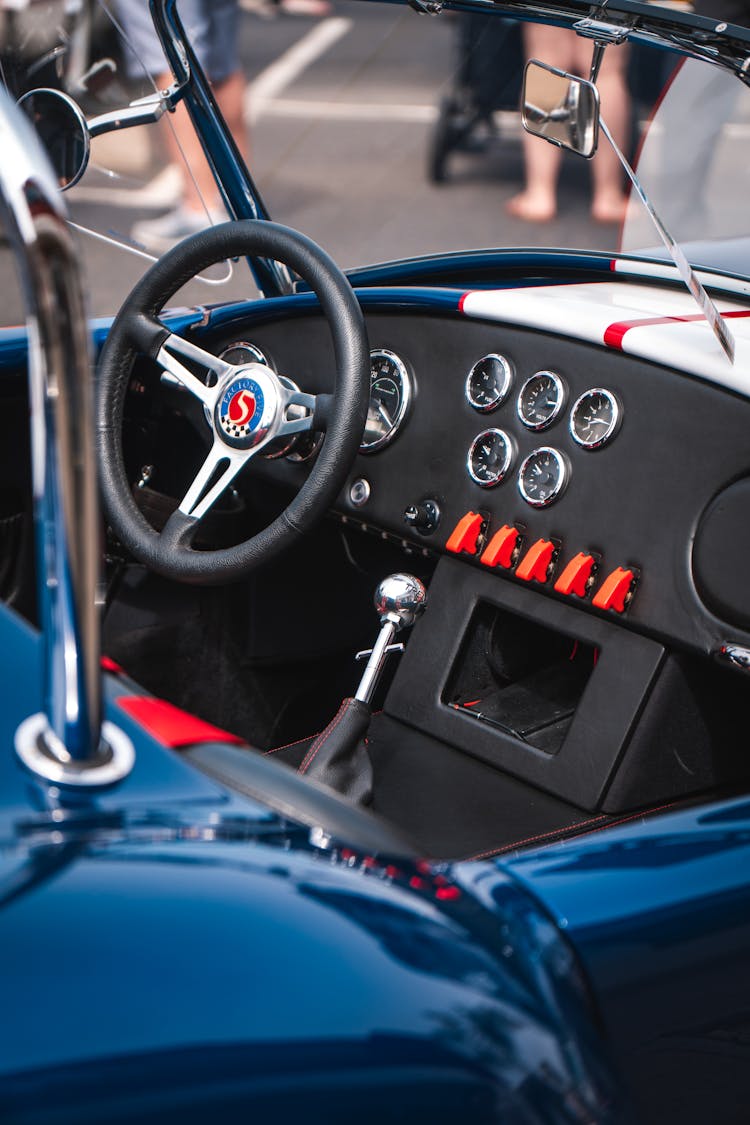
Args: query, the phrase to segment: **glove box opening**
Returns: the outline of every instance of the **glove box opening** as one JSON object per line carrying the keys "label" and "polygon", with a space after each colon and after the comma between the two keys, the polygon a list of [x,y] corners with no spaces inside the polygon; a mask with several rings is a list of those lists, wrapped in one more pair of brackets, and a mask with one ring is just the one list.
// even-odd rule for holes
{"label": "glove box opening", "polygon": [[444,704],[546,753],[554,754],[560,749],[599,655],[597,646],[521,618],[489,603],[480,603],[475,609],[442,696]]}

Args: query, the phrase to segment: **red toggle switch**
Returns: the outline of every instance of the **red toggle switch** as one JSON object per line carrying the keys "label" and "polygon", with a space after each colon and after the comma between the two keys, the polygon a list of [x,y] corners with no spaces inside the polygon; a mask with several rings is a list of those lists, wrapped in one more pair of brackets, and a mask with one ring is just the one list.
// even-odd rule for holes
{"label": "red toggle switch", "polygon": [[555,544],[551,541],[539,539],[530,547],[517,567],[515,575],[525,581],[530,581],[534,580],[541,583],[546,583],[548,579],[550,568],[557,550]]}
{"label": "red toggle switch", "polygon": [[503,525],[493,536],[480,559],[481,563],[489,567],[502,567],[508,569],[512,567],[517,558],[520,546],[519,529],[513,526]]}
{"label": "red toggle switch", "polygon": [[582,598],[586,596],[587,592],[591,585],[596,567],[596,559],[591,555],[580,551],[566,566],[554,585],[554,590],[567,596],[574,595]]}
{"label": "red toggle switch", "polygon": [[473,555],[477,552],[485,520],[481,514],[473,512],[467,512],[458,522],[446,543],[446,549],[454,553],[468,553]]}
{"label": "red toggle switch", "polygon": [[614,610],[619,613],[623,612],[631,599],[635,578],[634,572],[630,569],[618,567],[607,576],[592,600],[592,605],[603,610]]}

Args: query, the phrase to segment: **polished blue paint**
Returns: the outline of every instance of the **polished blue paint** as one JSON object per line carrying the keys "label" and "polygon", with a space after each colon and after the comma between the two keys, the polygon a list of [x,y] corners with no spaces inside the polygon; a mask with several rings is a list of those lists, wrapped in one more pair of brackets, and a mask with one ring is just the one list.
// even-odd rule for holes
{"label": "polished blue paint", "polygon": [[3,918],[0,993],[16,1019],[0,1021],[0,1117],[16,1121],[173,1120],[198,1120],[221,1106],[227,1114],[272,1102],[275,1120],[290,1120],[312,1108],[330,1114],[339,1098],[349,1114],[353,1088],[365,1121],[379,1119],[394,1097],[414,1106],[415,1120],[450,1121],[464,1107],[473,1107],[473,1121],[503,1120],[503,1106],[512,1106],[517,1122],[535,1121],[544,1104],[556,1122],[578,1122],[583,1104],[602,1121],[620,1120],[620,1094],[610,1073],[574,956],[550,919],[512,878],[490,865],[474,865],[454,881],[448,868],[403,863],[394,868],[345,848],[321,852],[312,846],[308,831],[213,783],[141,731],[118,707],[116,698],[133,690],[128,680],[107,676],[106,711],[137,743],[133,774],[111,792],[70,797],[28,776],[12,751],[15,726],[41,705],[40,638],[11,611],[0,607],[0,683],[15,687],[4,695],[0,730],[6,751],[0,758],[0,904]]}
{"label": "polished blue paint", "polygon": [[500,249],[445,253],[425,257],[378,264],[348,271],[347,275],[355,288],[360,287],[413,284],[436,284],[435,279],[447,275],[466,288],[500,288],[508,279],[502,276],[510,271],[523,269],[524,277],[518,279],[518,284],[531,284],[527,277],[530,269],[537,269],[540,275],[536,283],[558,281],[569,282],[571,270],[609,274],[613,255],[607,253],[525,248],[518,250]]}
{"label": "polished blue paint", "polygon": [[750,800],[742,797],[645,818],[632,816],[627,823],[564,843],[538,848],[502,863],[550,910],[576,950],[591,981],[621,1064],[652,1114],[684,1104],[681,1114],[685,1121],[732,1120],[735,1112],[750,1101],[750,1073],[747,1066],[750,924]]}

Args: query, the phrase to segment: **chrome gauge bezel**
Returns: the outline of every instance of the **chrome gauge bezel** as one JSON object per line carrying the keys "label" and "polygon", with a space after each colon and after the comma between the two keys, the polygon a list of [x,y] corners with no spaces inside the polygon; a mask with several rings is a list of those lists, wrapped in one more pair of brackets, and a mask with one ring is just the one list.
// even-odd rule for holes
{"label": "chrome gauge bezel", "polygon": [[361,453],[369,454],[378,451],[393,441],[404,422],[410,407],[413,396],[413,381],[405,362],[395,353],[387,349],[379,348],[370,350],[371,377],[370,386],[374,381],[372,377],[372,364],[375,359],[387,359],[392,363],[399,376],[401,384],[401,399],[399,408],[389,430],[374,441],[370,442],[362,441],[359,448]]}
{"label": "chrome gauge bezel", "polygon": [[[557,373],[547,369],[542,369],[535,372],[525,380],[519,391],[516,404],[517,414],[522,424],[531,431],[538,432],[548,428],[558,419],[565,406],[567,398],[567,388],[565,382]],[[533,422],[524,415],[524,397],[531,382],[542,377],[550,378],[556,390],[556,401],[553,411],[548,418],[541,422]]]}
{"label": "chrome gauge bezel", "polygon": [[[501,483],[507,476],[515,455],[515,446],[511,437],[506,431],[498,428],[489,428],[478,433],[472,442],[467,454],[466,465],[467,471],[472,480],[480,487],[487,489],[495,487]],[[489,481],[483,480],[476,474],[473,464],[475,451],[479,442],[487,437],[487,435],[499,435],[505,443],[505,458],[501,467],[494,478]]]}
{"label": "chrome gauge bezel", "polygon": [[249,358],[242,363],[256,362],[275,370],[274,366],[267,355],[261,348],[254,344],[246,341],[236,341],[226,346],[219,355],[219,358],[228,362],[235,362],[233,361],[227,361],[227,355],[233,351],[241,349],[249,353]]}
{"label": "chrome gauge bezel", "polygon": [[[487,353],[474,363],[466,378],[465,385],[465,397],[470,406],[475,410],[481,413],[489,413],[499,408],[506,400],[510,391],[514,376],[514,369],[512,364],[506,357],[496,353]],[[501,390],[491,403],[483,404],[476,401],[472,394],[471,386],[472,380],[479,366],[489,360],[497,361],[501,365],[503,372],[503,384]]]}
{"label": "chrome gauge bezel", "polygon": [[[564,454],[559,450],[552,447],[542,446],[533,450],[525,457],[518,470],[517,483],[519,493],[526,503],[535,508],[543,508],[549,506],[559,498],[565,490],[569,482],[570,474],[570,467]],[[554,491],[547,497],[543,499],[534,498],[529,495],[524,484],[524,475],[527,467],[534,458],[546,453],[551,454],[555,459],[559,468],[558,480]]]}
{"label": "chrome gauge bezel", "polygon": [[[587,450],[595,450],[600,448],[612,439],[618,431],[622,421],[622,408],[617,396],[606,388],[598,387],[593,387],[584,392],[576,400],[571,408],[569,419],[569,432],[578,445]],[[612,419],[605,433],[599,438],[592,441],[582,438],[576,431],[576,413],[585,401],[593,395],[599,395],[605,397],[612,406]]]}

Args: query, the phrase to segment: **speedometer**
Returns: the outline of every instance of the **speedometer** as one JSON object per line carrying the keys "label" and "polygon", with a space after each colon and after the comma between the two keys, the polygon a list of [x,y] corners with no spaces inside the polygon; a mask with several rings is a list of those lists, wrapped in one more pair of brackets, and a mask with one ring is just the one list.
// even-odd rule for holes
{"label": "speedometer", "polygon": [[404,361],[394,353],[384,348],[370,352],[370,398],[366,423],[360,450],[367,453],[376,451],[392,441],[406,417],[412,395],[412,381]]}

